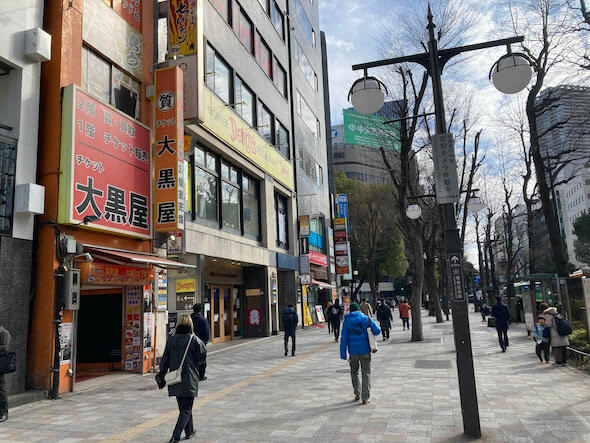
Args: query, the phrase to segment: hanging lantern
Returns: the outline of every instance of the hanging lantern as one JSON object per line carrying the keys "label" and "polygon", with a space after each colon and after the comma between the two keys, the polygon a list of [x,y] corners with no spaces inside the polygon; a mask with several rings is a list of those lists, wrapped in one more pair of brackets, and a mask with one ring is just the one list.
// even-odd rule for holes
{"label": "hanging lantern", "polygon": [[496,88],[501,92],[507,94],[514,94],[519,92],[526,88],[532,77],[532,70],[530,61],[526,55],[519,53],[508,53],[500,58],[492,67],[490,71],[489,77]]}
{"label": "hanging lantern", "polygon": [[422,212],[421,208],[418,204],[413,204],[408,206],[406,210],[406,214],[408,218],[413,220],[417,219],[421,216]]}
{"label": "hanging lantern", "polygon": [[385,97],[388,93],[387,89],[381,81],[374,77],[368,77],[366,76],[359,79],[354,82],[349,92],[348,98],[357,112],[368,115],[374,114],[380,110],[384,103]]}

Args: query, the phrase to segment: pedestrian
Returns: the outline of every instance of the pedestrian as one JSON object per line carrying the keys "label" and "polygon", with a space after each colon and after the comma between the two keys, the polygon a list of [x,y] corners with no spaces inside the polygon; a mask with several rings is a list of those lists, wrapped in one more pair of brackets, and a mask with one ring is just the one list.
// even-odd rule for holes
{"label": "pedestrian", "polygon": [[491,311],[488,305],[484,302],[482,305],[481,310],[482,322],[484,322],[486,321],[486,317],[490,315]]}
{"label": "pedestrian", "polygon": [[[194,331],[195,335],[202,340],[203,343],[207,344],[210,340],[210,325],[207,319],[202,316],[202,306],[199,302],[193,305],[193,314],[191,314],[191,319],[193,323]],[[198,369],[199,373],[199,381],[203,381],[207,379],[206,372],[206,353],[200,364]]]}
{"label": "pedestrian", "polygon": [[325,310],[328,328],[328,333],[331,334],[331,315],[330,311],[333,304],[330,300],[327,305]]}
{"label": "pedestrian", "polygon": [[[6,378],[6,374],[0,372],[0,422],[5,422],[8,418],[8,402],[7,393]],[[7,329],[0,325],[0,353],[4,353],[8,352],[9,347],[11,339],[11,335]]]}
{"label": "pedestrian", "polygon": [[545,319],[545,327],[549,328],[551,333],[550,345],[553,352],[555,361],[554,365],[561,366],[567,365],[567,346],[569,346],[568,335],[560,335],[557,328],[557,319],[558,315],[557,308],[553,307],[549,307],[544,310],[543,316]]}
{"label": "pedestrian", "polygon": [[400,318],[402,321],[403,330],[410,329],[410,325],[409,322],[411,306],[407,303],[405,299],[402,299],[402,303],[398,305],[398,309],[400,314]]}
{"label": "pedestrian", "polygon": [[168,386],[168,395],[176,397],[179,410],[179,415],[170,443],[175,443],[180,441],[183,429],[188,440],[197,434],[193,422],[192,411],[194,400],[198,395],[199,375],[198,368],[205,352],[205,344],[193,334],[194,330],[191,318],[186,315],[182,315],[177,324],[174,335],[168,339],[156,379],[160,390],[166,385],[165,376],[168,371],[173,372],[181,369],[181,381]]}
{"label": "pedestrian", "polygon": [[377,319],[379,322],[383,337],[383,341],[389,340],[390,336],[391,323],[393,319],[391,309],[382,299],[377,308],[376,313]]}
{"label": "pedestrian", "polygon": [[373,310],[371,306],[368,302],[367,299],[363,299],[363,300],[360,306],[360,309],[363,314],[369,317],[373,317]]}
{"label": "pedestrian", "polygon": [[284,348],[285,352],[284,355],[287,356],[288,354],[288,348],[289,338],[290,336],[292,341],[291,354],[293,356],[295,356],[296,348],[296,330],[298,323],[298,316],[294,308],[294,304],[288,304],[287,308],[283,312],[282,317],[284,329]]}
{"label": "pedestrian", "polygon": [[[371,353],[377,351],[371,349],[367,330],[370,328],[373,335],[377,336],[381,332],[378,326],[372,319],[361,312],[358,303],[352,303],[350,306],[350,313],[345,316],[342,328],[342,337],[340,347],[341,359],[346,360],[348,351],[353,390],[355,395],[354,400],[357,401],[362,398],[362,404],[368,404],[370,399]],[[362,372],[362,388],[359,378],[359,365]]]}
{"label": "pedestrian", "polygon": [[506,348],[509,347],[509,341],[507,333],[511,315],[509,308],[502,301],[502,297],[496,297],[497,302],[492,308],[491,312],[491,316],[495,318],[496,326],[498,337],[499,342],[502,352],[506,352]]}
{"label": "pedestrian", "polygon": [[547,364],[549,363],[550,355],[550,344],[551,332],[550,328],[545,326],[545,319],[542,314],[537,317],[537,322],[533,330],[533,337],[536,344],[535,349],[537,355],[541,363],[543,363],[543,356]]}
{"label": "pedestrian", "polygon": [[333,305],[330,310],[330,315],[332,327],[334,334],[335,341],[338,341],[340,333],[340,327],[341,321],[344,315],[344,310],[338,299],[336,299]]}

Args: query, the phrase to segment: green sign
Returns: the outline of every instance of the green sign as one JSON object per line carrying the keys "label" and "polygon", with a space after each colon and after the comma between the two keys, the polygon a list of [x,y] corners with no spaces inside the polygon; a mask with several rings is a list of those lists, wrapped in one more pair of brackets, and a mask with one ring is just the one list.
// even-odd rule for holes
{"label": "green sign", "polygon": [[345,144],[365,146],[365,147],[378,148],[382,147],[386,150],[393,151],[393,150],[400,151],[399,123],[391,124],[383,124],[386,120],[382,117],[378,116],[361,114],[353,109],[347,109],[343,111],[344,120]]}

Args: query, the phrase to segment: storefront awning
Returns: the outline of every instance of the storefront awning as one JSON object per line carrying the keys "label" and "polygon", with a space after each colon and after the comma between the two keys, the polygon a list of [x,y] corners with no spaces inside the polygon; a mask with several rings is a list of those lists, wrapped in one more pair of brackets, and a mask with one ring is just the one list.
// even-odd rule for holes
{"label": "storefront awning", "polygon": [[320,286],[321,288],[332,289],[336,289],[336,286],[318,280],[312,279],[312,284],[314,284]]}
{"label": "storefront awning", "polygon": [[128,263],[145,264],[149,264],[167,268],[196,268],[196,266],[194,265],[182,263],[152,255],[133,253],[135,252],[125,252],[116,250],[106,249],[95,247],[87,247],[84,249],[93,254],[95,254],[101,258],[117,263],[122,261]]}

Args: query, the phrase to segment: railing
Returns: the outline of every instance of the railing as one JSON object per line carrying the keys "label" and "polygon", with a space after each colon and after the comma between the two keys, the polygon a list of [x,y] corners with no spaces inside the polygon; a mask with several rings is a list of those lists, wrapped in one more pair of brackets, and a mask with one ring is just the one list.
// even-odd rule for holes
{"label": "railing", "polygon": [[590,372],[590,354],[580,351],[567,346],[568,356],[573,356],[578,368],[587,372]]}

